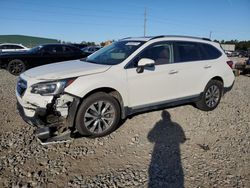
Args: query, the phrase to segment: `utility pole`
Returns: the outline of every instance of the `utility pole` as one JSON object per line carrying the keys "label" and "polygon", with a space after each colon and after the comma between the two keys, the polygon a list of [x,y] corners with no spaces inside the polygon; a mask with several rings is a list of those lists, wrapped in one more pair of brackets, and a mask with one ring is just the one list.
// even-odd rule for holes
{"label": "utility pole", "polygon": [[209,39],[211,39],[212,35],[212,31],[210,31],[209,35]]}
{"label": "utility pole", "polygon": [[146,31],[147,17],[147,9],[145,7],[144,16],[144,38],[146,35]]}

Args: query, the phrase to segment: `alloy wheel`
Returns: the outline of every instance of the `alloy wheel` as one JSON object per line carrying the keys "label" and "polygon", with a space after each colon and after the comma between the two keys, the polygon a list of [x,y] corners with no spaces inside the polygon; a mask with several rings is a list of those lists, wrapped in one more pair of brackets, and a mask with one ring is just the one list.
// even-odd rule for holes
{"label": "alloy wheel", "polygon": [[10,73],[11,73],[15,75],[19,74],[24,70],[24,66],[22,62],[11,62],[9,66],[9,69]]}
{"label": "alloy wheel", "polygon": [[214,107],[218,104],[220,97],[220,90],[218,86],[214,85],[213,85],[207,89],[205,96],[205,100],[206,104],[209,108],[213,108]]}
{"label": "alloy wheel", "polygon": [[110,103],[109,102],[100,100],[90,105],[87,109],[84,116],[84,123],[86,128],[92,133],[96,133],[100,134],[107,130],[113,123],[115,119],[115,111],[114,106]]}

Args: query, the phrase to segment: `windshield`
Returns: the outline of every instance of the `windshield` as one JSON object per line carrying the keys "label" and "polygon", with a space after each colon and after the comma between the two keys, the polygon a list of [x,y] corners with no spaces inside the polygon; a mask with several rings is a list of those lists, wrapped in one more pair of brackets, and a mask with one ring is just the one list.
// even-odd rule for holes
{"label": "windshield", "polygon": [[99,50],[95,53],[87,57],[86,61],[92,63],[110,65],[115,65],[120,63],[123,61],[129,56],[143,44],[145,43],[141,41],[118,41],[120,42],[115,42],[110,45]]}
{"label": "windshield", "polygon": [[35,47],[29,50],[29,51],[34,53],[40,50],[41,48],[41,46],[36,46],[38,47]]}

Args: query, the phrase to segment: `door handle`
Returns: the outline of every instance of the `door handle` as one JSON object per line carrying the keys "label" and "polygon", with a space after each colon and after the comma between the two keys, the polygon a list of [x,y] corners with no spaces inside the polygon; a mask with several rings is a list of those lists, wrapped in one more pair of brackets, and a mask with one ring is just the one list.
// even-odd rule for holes
{"label": "door handle", "polygon": [[171,70],[170,69],[169,74],[177,74],[179,72],[176,70]]}
{"label": "door handle", "polygon": [[207,69],[213,67],[210,65],[205,65],[204,68]]}

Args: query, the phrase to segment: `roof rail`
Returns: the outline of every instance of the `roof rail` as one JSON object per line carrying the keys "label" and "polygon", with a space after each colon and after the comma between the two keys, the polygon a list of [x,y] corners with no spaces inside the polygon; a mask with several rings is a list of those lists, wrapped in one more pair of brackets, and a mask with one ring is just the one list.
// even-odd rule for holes
{"label": "roof rail", "polygon": [[174,35],[161,35],[153,37],[149,40],[158,39],[156,38],[170,37],[179,37],[186,38],[199,39],[208,41],[212,41],[208,38],[204,38],[198,37],[188,36]]}
{"label": "roof rail", "polygon": [[201,39],[209,41],[211,41],[211,39],[207,38],[201,38]]}
{"label": "roof rail", "polygon": [[123,40],[133,38],[131,37],[126,37],[118,40],[121,41]]}

